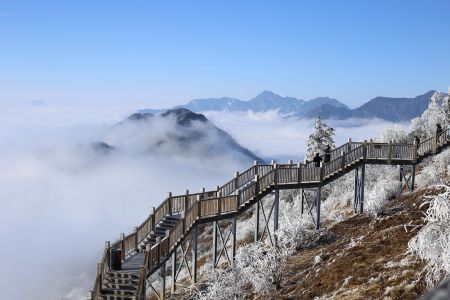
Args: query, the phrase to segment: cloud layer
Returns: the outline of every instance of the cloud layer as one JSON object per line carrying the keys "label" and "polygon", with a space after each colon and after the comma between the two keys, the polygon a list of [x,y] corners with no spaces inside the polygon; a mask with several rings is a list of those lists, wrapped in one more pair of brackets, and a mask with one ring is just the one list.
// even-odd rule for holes
{"label": "cloud layer", "polygon": [[[229,133],[233,135],[240,144],[248,148],[255,153],[265,158],[286,161],[287,159],[302,160],[307,148],[307,140],[313,129],[314,120],[301,120],[293,118],[286,119],[275,111],[270,111],[265,113],[258,113],[248,112],[244,113],[228,112],[206,112],[205,115],[217,125]],[[405,128],[409,124],[397,124],[383,120],[375,119],[349,119],[347,120],[331,120],[326,122],[336,129],[334,139],[337,145],[344,144],[350,137],[354,141],[361,141],[375,137],[379,135],[386,129],[398,125]]]}

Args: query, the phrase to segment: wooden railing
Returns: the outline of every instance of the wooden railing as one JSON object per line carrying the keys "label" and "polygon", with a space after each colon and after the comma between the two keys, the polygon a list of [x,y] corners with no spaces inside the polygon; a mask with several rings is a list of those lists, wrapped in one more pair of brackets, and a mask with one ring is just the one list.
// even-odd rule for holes
{"label": "wooden railing", "polygon": [[97,273],[92,294],[92,299],[96,299],[101,293],[101,288],[104,275],[109,269],[109,257],[111,249],[121,249],[123,261],[129,255],[137,251],[138,246],[167,215],[176,214],[181,214],[181,218],[168,235],[147,251],[145,261],[145,276],[149,275],[180,241],[196,223],[203,218],[208,218],[223,214],[237,213],[243,204],[257,196],[260,192],[279,185],[290,184],[322,184],[323,180],[330,180],[338,172],[344,172],[349,165],[363,160],[378,161],[385,163],[397,163],[398,161],[416,163],[418,158],[430,153],[436,153],[437,148],[447,143],[450,129],[446,129],[442,133],[422,141],[419,145],[413,144],[374,143],[350,142],[330,151],[331,160],[317,168],[313,162],[264,165],[255,163],[255,165],[241,173],[237,173],[234,178],[214,191],[203,191],[199,193],[189,193],[173,196],[170,192],[168,197],[137,227],[133,233],[126,235],[122,234],[120,239],[111,245],[106,244],[101,261],[97,266]]}

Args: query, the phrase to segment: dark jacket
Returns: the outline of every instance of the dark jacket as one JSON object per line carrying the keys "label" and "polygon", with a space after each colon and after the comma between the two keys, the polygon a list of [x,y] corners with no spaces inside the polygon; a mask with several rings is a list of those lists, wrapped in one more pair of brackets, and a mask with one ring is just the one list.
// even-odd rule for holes
{"label": "dark jacket", "polygon": [[313,160],[315,167],[320,167],[320,164],[322,160],[322,157],[318,156],[315,156],[313,159]]}

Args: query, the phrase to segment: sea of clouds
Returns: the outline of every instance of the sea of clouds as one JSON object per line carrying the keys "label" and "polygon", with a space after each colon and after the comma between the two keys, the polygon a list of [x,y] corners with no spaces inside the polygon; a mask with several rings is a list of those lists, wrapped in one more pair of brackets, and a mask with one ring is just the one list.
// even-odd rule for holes
{"label": "sea of clouds", "polygon": [[[0,167],[0,198],[1,204],[0,231],[2,266],[0,270],[0,281],[3,299],[84,299],[92,287],[96,263],[100,257],[105,240],[115,241],[121,232],[129,232],[149,214],[152,206],[157,206],[170,190],[176,194],[189,190],[196,191],[203,187],[210,189],[227,181],[235,171],[245,169],[250,164],[225,153],[212,157],[204,157],[204,152],[195,152],[201,147],[189,149],[190,153],[165,153],[144,151],[152,139],[174,129],[170,123],[159,123],[145,128],[125,127],[115,130],[117,124],[132,113],[133,109],[115,108],[87,108],[36,106],[2,107],[0,114]],[[306,140],[312,129],[313,121],[286,119],[274,112],[254,114],[250,113],[208,112],[207,116],[219,127],[231,134],[239,143],[265,158],[289,159],[300,160],[306,148]],[[330,122],[336,129],[336,144],[344,142],[350,137],[359,140],[377,135],[394,124],[378,120],[351,120]],[[105,139],[121,148],[106,155],[93,150],[90,143]]]}
{"label": "sea of clouds", "polygon": [[[226,112],[228,111],[216,112],[211,111],[203,113],[215,124],[229,133],[240,143],[262,157],[268,159],[274,159],[284,163],[291,158],[294,162],[302,161],[307,148],[307,142],[309,135],[313,132],[314,120],[306,120],[294,118],[286,118],[275,111],[271,111],[262,113],[244,112]],[[327,120],[326,123],[335,129],[335,134],[334,139],[337,146],[347,142],[350,137],[354,141],[361,141],[379,136],[386,129],[394,127],[406,129],[410,123],[393,123],[385,120],[375,119],[348,119],[346,120]]]}

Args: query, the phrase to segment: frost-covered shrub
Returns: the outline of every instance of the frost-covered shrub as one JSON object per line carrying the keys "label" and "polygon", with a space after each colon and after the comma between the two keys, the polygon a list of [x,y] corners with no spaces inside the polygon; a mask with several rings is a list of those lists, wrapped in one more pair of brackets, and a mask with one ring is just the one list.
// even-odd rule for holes
{"label": "frost-covered shrub", "polygon": [[244,299],[245,293],[242,286],[243,281],[237,268],[230,268],[225,270],[223,269],[210,270],[204,274],[205,278],[210,278],[210,281],[206,282],[202,290],[197,290],[193,295],[195,299],[202,300],[237,300]]}
{"label": "frost-covered shrub", "polygon": [[395,180],[389,179],[381,179],[375,183],[372,187],[365,195],[365,210],[373,214],[379,213],[388,202],[388,200],[395,196],[399,189],[399,182]]}
{"label": "frost-covered shrub", "polygon": [[238,252],[236,262],[236,267],[239,271],[242,280],[246,283],[250,284],[254,293],[258,295],[268,295],[273,289],[278,287],[281,281],[284,271],[286,261],[290,254],[290,250],[282,247],[277,247],[265,248],[257,244],[252,244],[241,248]]}
{"label": "frost-covered shrub", "polygon": [[300,199],[298,199],[292,203],[287,203],[281,206],[282,208],[280,216],[280,227],[276,233],[278,239],[278,243],[279,247],[283,248],[285,252],[293,251],[299,248],[305,239],[311,235],[314,228],[311,218],[305,214],[306,215],[301,216],[301,204]]}
{"label": "frost-covered shrub", "polygon": [[448,167],[450,164],[450,151],[447,150],[437,155],[432,157],[431,157],[425,162],[422,170],[417,176],[417,181],[418,185],[423,187],[438,183],[442,177],[446,176],[448,171]]}
{"label": "frost-covered shrub", "polygon": [[354,174],[355,173],[351,172],[332,182],[323,188],[324,193],[326,198],[322,203],[323,220],[327,219],[334,222],[338,222],[342,221],[345,217],[344,211],[351,209],[351,202],[354,197]]}
{"label": "frost-covered shrub", "polygon": [[389,200],[398,192],[400,184],[398,180],[398,176],[399,172],[397,167],[393,166],[388,166],[370,165],[366,167],[365,190],[364,204],[365,210],[373,214],[379,213]]}
{"label": "frost-covered shrub", "polygon": [[426,212],[425,217],[426,224],[422,227],[416,236],[409,241],[408,246],[410,251],[426,261],[425,273],[426,272],[425,278],[428,286],[430,287],[439,283],[450,274],[450,186],[445,185],[438,185],[437,189],[444,189],[444,192],[435,196],[426,197],[427,201],[423,204],[430,204]]}
{"label": "frost-covered shrub", "polygon": [[[390,166],[370,165],[366,165],[365,178],[365,185],[364,210],[376,215],[398,191],[400,184],[398,180],[398,171],[397,167]],[[332,221],[337,222],[342,221],[345,216],[343,213],[345,207],[349,208],[353,205],[355,189],[354,185],[355,183],[354,173],[350,172],[329,185],[331,190],[328,193],[329,195],[323,203],[323,209],[324,217]]]}

